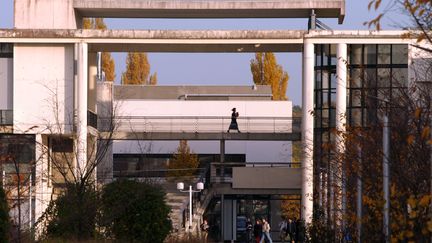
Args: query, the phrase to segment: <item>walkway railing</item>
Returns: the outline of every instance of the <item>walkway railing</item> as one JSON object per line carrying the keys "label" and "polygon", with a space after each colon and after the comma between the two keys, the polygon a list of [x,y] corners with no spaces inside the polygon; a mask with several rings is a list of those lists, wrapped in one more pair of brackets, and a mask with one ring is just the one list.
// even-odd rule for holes
{"label": "walkway railing", "polygon": [[[141,117],[133,116],[117,116],[115,119],[116,124],[118,124],[116,130],[122,132],[166,132],[170,133],[187,132],[199,133],[210,132],[227,132],[231,121],[231,117],[205,116],[145,116]],[[301,123],[301,119],[285,117],[238,117],[237,121],[239,129],[242,133],[283,133],[300,132]],[[101,125],[109,121],[101,119]]]}
{"label": "walkway railing", "polygon": [[211,174],[211,182],[231,182],[232,178],[232,172],[234,167],[262,167],[260,168],[267,167],[296,168],[301,168],[301,162],[252,162],[254,163],[248,162],[212,162],[210,172]]}

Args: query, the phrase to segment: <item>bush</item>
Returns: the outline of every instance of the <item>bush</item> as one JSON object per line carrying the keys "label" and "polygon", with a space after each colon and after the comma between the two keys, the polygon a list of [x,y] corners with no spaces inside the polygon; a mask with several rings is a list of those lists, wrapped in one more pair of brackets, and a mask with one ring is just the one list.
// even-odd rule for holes
{"label": "bush", "polygon": [[145,242],[163,242],[171,229],[171,223],[168,215],[170,211],[164,200],[165,194],[161,188],[146,183],[129,180],[119,180],[105,186],[102,193],[101,207],[101,224],[105,229],[106,237],[121,241],[130,242],[136,241]]}
{"label": "bush", "polygon": [[47,217],[49,221],[46,232],[48,238],[60,238],[74,240],[86,240],[94,238],[95,234],[97,207],[97,196],[96,192],[92,187],[79,184],[72,184],[66,187],[65,193],[57,198],[49,207],[47,211]]}
{"label": "bush", "polygon": [[6,196],[1,184],[0,185],[0,242],[8,242],[8,236],[10,227],[9,210],[6,198]]}

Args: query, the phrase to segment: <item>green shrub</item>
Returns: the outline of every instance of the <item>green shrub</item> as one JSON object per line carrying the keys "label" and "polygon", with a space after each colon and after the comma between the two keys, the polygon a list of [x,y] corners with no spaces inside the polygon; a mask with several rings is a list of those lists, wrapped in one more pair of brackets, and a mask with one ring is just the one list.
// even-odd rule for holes
{"label": "green shrub", "polygon": [[171,223],[168,215],[170,211],[164,200],[165,194],[161,188],[146,183],[129,180],[119,180],[105,186],[102,193],[101,207],[101,224],[105,229],[104,231],[107,237],[115,240],[131,242],[135,241],[144,242],[153,242],[151,243],[163,242],[171,229]]}
{"label": "green shrub", "polygon": [[95,234],[97,207],[97,195],[94,189],[88,186],[82,186],[79,184],[71,184],[66,189],[64,194],[60,196],[52,203],[47,211],[49,222],[47,228],[47,238],[58,238],[78,240],[86,240],[94,238]]}

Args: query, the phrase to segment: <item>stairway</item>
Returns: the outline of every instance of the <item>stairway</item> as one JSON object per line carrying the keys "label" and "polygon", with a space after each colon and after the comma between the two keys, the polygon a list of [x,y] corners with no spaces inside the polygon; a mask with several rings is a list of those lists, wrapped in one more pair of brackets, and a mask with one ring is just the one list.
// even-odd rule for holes
{"label": "stairway", "polygon": [[165,200],[167,204],[171,209],[171,211],[169,215],[172,222],[173,232],[177,232],[183,229],[182,222],[182,216],[183,218],[182,212],[186,209],[187,205],[189,202],[189,196],[187,193],[175,192],[167,192],[166,195]]}

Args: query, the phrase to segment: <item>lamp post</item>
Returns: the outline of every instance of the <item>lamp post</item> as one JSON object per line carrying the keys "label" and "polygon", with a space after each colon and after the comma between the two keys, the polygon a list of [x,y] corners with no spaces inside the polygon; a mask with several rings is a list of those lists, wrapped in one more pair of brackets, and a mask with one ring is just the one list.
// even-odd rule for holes
{"label": "lamp post", "polygon": [[196,186],[196,189],[198,190],[193,190],[192,187],[192,185],[189,185],[189,189],[188,190],[184,190],[184,183],[182,182],[178,182],[177,185],[177,189],[181,192],[189,192],[189,229],[192,229],[192,193],[195,192],[199,192],[204,189],[204,185],[202,182],[198,182]]}

